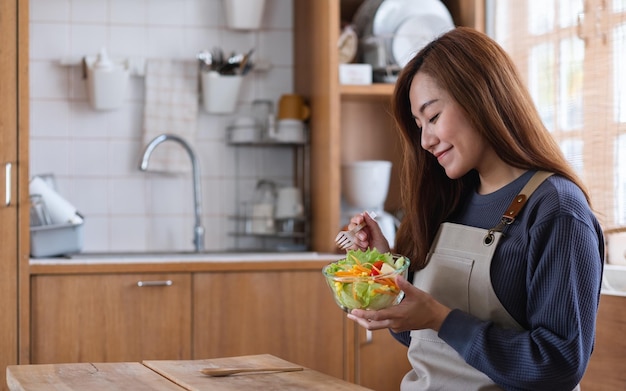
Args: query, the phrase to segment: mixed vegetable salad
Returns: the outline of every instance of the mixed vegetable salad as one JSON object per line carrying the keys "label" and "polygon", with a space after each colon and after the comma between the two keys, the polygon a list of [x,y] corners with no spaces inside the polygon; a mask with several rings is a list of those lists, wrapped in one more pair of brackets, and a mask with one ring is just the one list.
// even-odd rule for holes
{"label": "mixed vegetable salad", "polygon": [[406,277],[406,272],[410,263],[407,258],[389,253],[381,253],[374,249],[363,250],[348,250],[345,258],[324,267],[323,272],[339,306],[346,311],[357,308],[376,310],[388,307],[399,302],[403,296],[402,292],[395,283],[395,275],[400,274]]}

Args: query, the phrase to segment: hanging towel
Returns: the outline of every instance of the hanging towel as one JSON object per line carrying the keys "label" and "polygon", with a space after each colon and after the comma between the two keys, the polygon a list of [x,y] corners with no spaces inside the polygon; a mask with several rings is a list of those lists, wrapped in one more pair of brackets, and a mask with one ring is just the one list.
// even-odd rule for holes
{"label": "hanging towel", "polygon": [[[196,125],[198,109],[198,67],[196,61],[188,61],[155,59],[147,61],[145,77],[145,99],[143,129],[143,148],[156,137],[165,133],[177,135],[192,145],[195,141]],[[167,141],[156,147],[150,158],[148,166],[148,171],[155,171],[173,173],[189,172],[191,168],[191,161],[186,151],[178,143]]]}

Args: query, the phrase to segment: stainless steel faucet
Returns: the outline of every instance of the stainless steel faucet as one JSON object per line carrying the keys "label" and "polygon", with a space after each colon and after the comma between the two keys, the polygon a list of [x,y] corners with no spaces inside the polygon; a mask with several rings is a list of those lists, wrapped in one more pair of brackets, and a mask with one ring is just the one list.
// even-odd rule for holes
{"label": "stainless steel faucet", "polygon": [[159,144],[168,140],[179,143],[186,151],[191,159],[193,179],[194,205],[195,218],[194,233],[194,237],[193,241],[196,252],[204,251],[204,229],[201,223],[201,216],[202,212],[201,203],[201,182],[199,164],[197,157],[189,144],[183,139],[175,135],[167,134],[161,134],[153,139],[146,147],[144,151],[139,170],[146,171],[148,167],[148,162],[151,155],[154,150]]}

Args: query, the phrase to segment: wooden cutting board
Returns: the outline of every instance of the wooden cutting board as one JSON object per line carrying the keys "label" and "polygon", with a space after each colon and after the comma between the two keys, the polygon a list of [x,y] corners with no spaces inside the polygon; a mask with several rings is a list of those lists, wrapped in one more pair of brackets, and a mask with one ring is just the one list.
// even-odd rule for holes
{"label": "wooden cutting board", "polygon": [[123,390],[146,391],[182,391],[183,389],[139,363],[75,363],[71,364],[54,364],[18,365],[8,366],[6,371],[9,390],[16,391],[82,390],[113,391]]}
{"label": "wooden cutting board", "polygon": [[222,377],[211,377],[201,373],[202,368],[215,367],[243,367],[247,368],[264,367],[293,367],[298,365],[268,354],[254,355],[200,360],[166,360],[144,361],[143,364],[189,391],[213,390],[226,391],[257,390],[318,390],[323,391],[332,390],[344,391],[368,390],[365,388],[345,381],[307,368],[296,372],[268,372],[244,373]]}

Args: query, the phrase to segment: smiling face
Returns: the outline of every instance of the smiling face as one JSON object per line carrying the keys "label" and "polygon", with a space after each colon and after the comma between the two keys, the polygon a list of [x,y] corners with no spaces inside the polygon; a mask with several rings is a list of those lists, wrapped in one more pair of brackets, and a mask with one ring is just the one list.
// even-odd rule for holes
{"label": "smiling face", "polygon": [[493,149],[471,124],[467,118],[464,111],[448,92],[437,85],[434,79],[422,72],[418,72],[413,79],[409,93],[412,114],[418,127],[421,128],[421,144],[422,148],[434,155],[438,162],[444,169],[448,177],[452,179],[458,179],[473,169],[481,170],[495,155]]}

